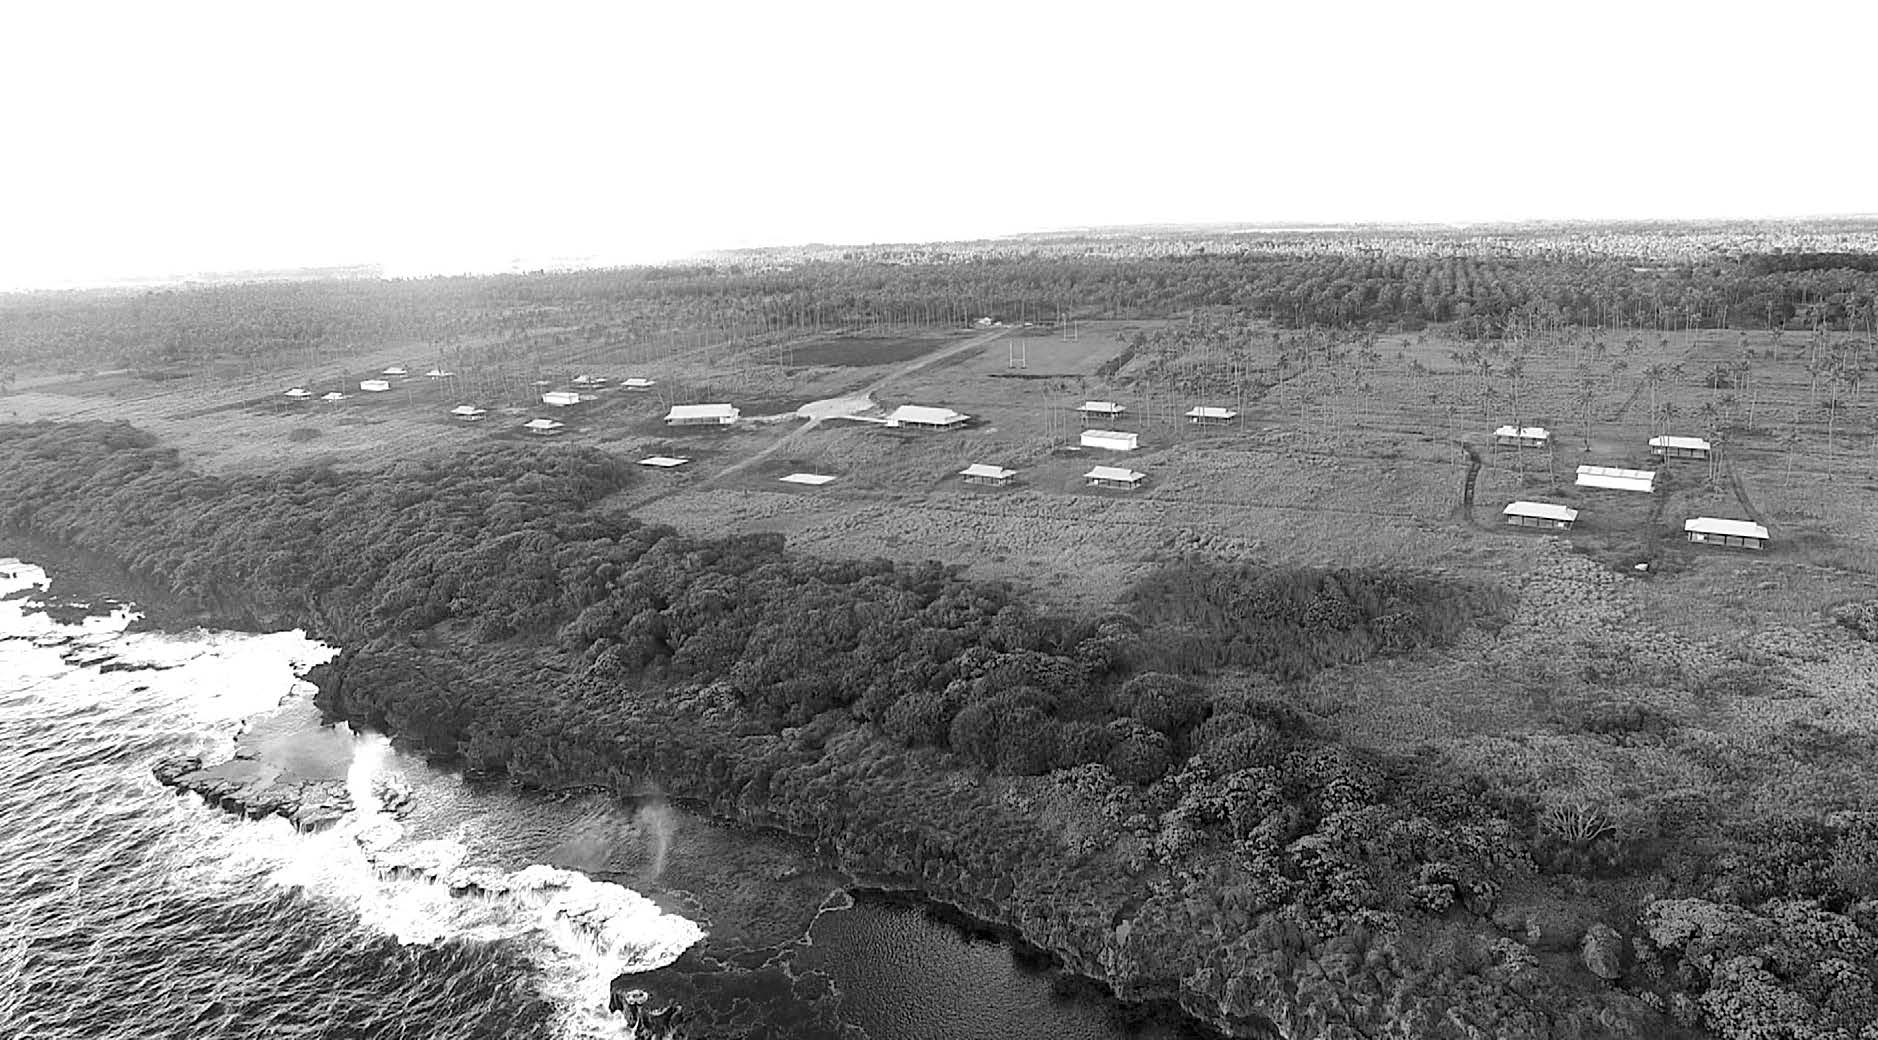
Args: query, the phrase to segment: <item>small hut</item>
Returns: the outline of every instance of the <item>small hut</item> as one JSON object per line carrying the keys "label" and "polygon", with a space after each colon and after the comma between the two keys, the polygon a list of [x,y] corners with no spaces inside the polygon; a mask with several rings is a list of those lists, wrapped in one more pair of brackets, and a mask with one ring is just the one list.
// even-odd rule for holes
{"label": "small hut", "polygon": [[1526,527],[1560,530],[1571,530],[1579,511],[1562,505],[1525,501],[1517,501],[1505,506],[1503,513],[1509,526]]}
{"label": "small hut", "polygon": [[1008,485],[1016,474],[1015,470],[1007,469],[993,465],[974,463],[958,473],[965,482],[998,486]]}
{"label": "small hut", "polygon": [[1550,431],[1542,427],[1518,427],[1507,425],[1496,429],[1492,435],[1495,446],[1504,447],[1544,448],[1550,445]]}
{"label": "small hut", "polygon": [[1137,488],[1145,478],[1145,474],[1120,467],[1096,466],[1084,475],[1088,486],[1118,488],[1132,490]]}
{"label": "small hut", "polygon": [[1609,467],[1584,465],[1577,467],[1576,485],[1581,487],[1650,493],[1654,491],[1655,472]]}
{"label": "small hut", "polygon": [[1079,443],[1081,447],[1118,451],[1132,451],[1138,449],[1138,436],[1135,432],[1089,429],[1081,432]]}
{"label": "small hut", "polygon": [[740,410],[729,404],[702,404],[700,405],[678,405],[671,408],[665,419],[666,424],[672,426],[695,425],[732,425],[740,418]]}
{"label": "small hut", "polygon": [[1185,413],[1191,424],[1203,426],[1227,425],[1235,421],[1238,415],[1237,411],[1221,407],[1205,406],[1197,406]]}
{"label": "small hut", "polygon": [[460,421],[471,422],[480,421],[486,417],[486,410],[476,406],[466,404],[457,406],[451,410],[451,415]]}
{"label": "small hut", "polygon": [[1731,519],[1707,517],[1695,517],[1685,521],[1684,530],[1689,543],[1758,550],[1763,549],[1769,540],[1769,533],[1764,526],[1746,521]]}
{"label": "small hut", "polygon": [[388,392],[391,388],[390,383],[382,379],[363,380],[360,384],[361,391],[372,393],[379,393]]}
{"label": "small hut", "polygon": [[565,407],[580,404],[581,398],[579,392],[565,391],[554,391],[542,394],[542,402],[547,405],[557,407]]}
{"label": "small hut", "polygon": [[524,428],[533,434],[545,436],[557,434],[564,428],[564,424],[556,420],[544,418],[536,418],[524,424]]}
{"label": "small hut", "polygon": [[311,399],[314,395],[311,391],[303,387],[296,387],[286,390],[284,396],[292,400],[299,401]]}
{"label": "small hut", "polygon": [[1126,410],[1124,406],[1116,402],[1091,400],[1085,402],[1076,409],[1080,414],[1085,425],[1096,419],[1112,421],[1120,419]]}
{"label": "small hut", "polygon": [[626,390],[639,392],[648,391],[657,383],[652,379],[640,377],[632,377],[624,380],[621,385]]}
{"label": "small hut", "polygon": [[931,429],[951,429],[962,425],[971,417],[948,408],[911,405],[904,405],[897,408],[886,417],[885,425],[889,427],[915,427]]}
{"label": "small hut", "polygon": [[1707,460],[1711,455],[1712,447],[1709,441],[1701,438],[1676,436],[1660,436],[1649,439],[1649,450],[1652,455],[1666,460],[1685,459]]}

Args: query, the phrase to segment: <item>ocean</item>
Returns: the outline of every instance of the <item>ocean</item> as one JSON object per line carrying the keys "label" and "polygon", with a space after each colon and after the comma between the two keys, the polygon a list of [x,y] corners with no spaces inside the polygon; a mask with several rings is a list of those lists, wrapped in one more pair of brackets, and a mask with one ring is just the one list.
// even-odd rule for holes
{"label": "ocean", "polygon": [[[635,1030],[609,1004],[617,976],[644,977],[655,1003],[684,995],[690,1036],[846,1037],[868,1040],[977,1040],[988,1037],[1088,1040],[1186,1035],[1179,1023],[1135,1021],[1112,1001],[1079,990],[998,940],[948,922],[906,900],[851,893],[789,841],[736,832],[656,801],[627,807],[598,796],[554,799],[471,782],[396,749],[384,736],[320,725],[300,673],[334,652],[300,633],[126,631],[138,614],[129,603],[62,611],[51,577],[31,563],[0,562],[0,1040],[407,1037],[626,1040]],[[156,783],[150,766],[179,753],[222,761],[245,726],[275,755],[337,761],[357,808],[331,829],[305,834],[278,818],[247,820]],[[452,894],[451,876],[482,878],[482,894]],[[410,807],[396,814],[385,803],[405,793]]]}

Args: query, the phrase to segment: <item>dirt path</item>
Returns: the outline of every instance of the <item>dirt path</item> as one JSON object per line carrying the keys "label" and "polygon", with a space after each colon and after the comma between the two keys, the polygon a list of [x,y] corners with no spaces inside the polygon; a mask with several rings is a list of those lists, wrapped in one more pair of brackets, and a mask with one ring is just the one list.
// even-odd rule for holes
{"label": "dirt path", "polygon": [[[838,400],[868,399],[894,381],[905,377],[931,364],[981,348],[1005,335],[1009,329],[998,328],[913,360],[892,370],[852,393],[842,395]],[[847,414],[840,410],[823,410],[808,404],[800,414],[808,414],[807,421],[795,427],[759,451],[721,470],[701,485],[707,487],[782,451],[799,440],[831,415]]]}

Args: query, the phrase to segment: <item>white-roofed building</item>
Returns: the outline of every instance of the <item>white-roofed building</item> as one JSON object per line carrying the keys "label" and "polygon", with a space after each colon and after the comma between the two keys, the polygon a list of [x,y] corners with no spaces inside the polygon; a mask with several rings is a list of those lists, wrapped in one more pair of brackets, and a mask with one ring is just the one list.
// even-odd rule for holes
{"label": "white-roofed building", "polygon": [[1205,406],[1197,406],[1184,413],[1191,423],[1198,425],[1222,425],[1230,423],[1237,419],[1238,413],[1234,410],[1221,407]]}
{"label": "white-roofed building", "polygon": [[657,468],[674,468],[687,464],[691,459],[680,457],[654,456],[640,460],[639,465]]}
{"label": "white-roofed building", "polygon": [[1116,451],[1132,451],[1138,449],[1138,436],[1135,432],[1090,429],[1081,431],[1079,443],[1081,447],[1102,449]]}
{"label": "white-roofed building", "polygon": [[570,382],[573,386],[599,388],[607,385],[609,381],[607,377],[582,374],[573,377]]}
{"label": "white-roofed building", "polygon": [[453,373],[439,368],[433,368],[425,373],[425,376],[432,379],[440,379],[453,377]]}
{"label": "white-roofed building", "polygon": [[1095,419],[1112,420],[1120,418],[1126,411],[1125,407],[1119,403],[1110,401],[1097,401],[1092,400],[1083,402],[1076,410],[1080,413],[1085,424]]}
{"label": "white-roofed building", "polygon": [[332,391],[321,396],[320,400],[327,402],[337,402],[347,400],[349,395],[339,391]]}
{"label": "white-roofed building", "polygon": [[1654,491],[1655,472],[1609,467],[1584,465],[1577,467],[1576,485],[1582,487],[1650,493]]}
{"label": "white-roofed building", "polygon": [[640,377],[632,377],[624,380],[621,384],[624,389],[631,391],[648,391],[657,383],[652,379]]}
{"label": "white-roofed building", "polygon": [[542,418],[536,418],[524,424],[524,428],[537,435],[550,435],[558,433],[564,428],[564,424],[557,420]]}
{"label": "white-roofed building", "polygon": [[580,403],[581,397],[578,392],[568,391],[552,391],[542,395],[542,402],[547,405],[558,407],[566,407]]}
{"label": "white-roofed building", "polygon": [[390,382],[380,379],[371,379],[360,382],[360,389],[365,392],[378,393],[387,392],[391,389]]}
{"label": "white-roofed building", "polygon": [[1112,487],[1130,489],[1136,489],[1145,478],[1145,474],[1120,467],[1096,466],[1084,475],[1089,487]]}
{"label": "white-roofed building", "polygon": [[382,375],[391,376],[403,376],[407,375],[407,369],[400,365],[395,365],[383,370]]}
{"label": "white-roofed building", "polygon": [[729,404],[701,404],[699,405],[678,405],[671,408],[665,419],[666,424],[674,426],[687,425],[732,425],[740,418],[740,410]]}
{"label": "white-roofed building", "polygon": [[1532,527],[1567,531],[1573,527],[1579,510],[1557,504],[1522,501],[1516,501],[1504,507],[1503,513],[1509,526]]}
{"label": "white-roofed building", "polygon": [[1743,520],[1706,517],[1695,517],[1685,521],[1684,529],[1688,542],[1709,545],[1753,549],[1758,550],[1764,548],[1769,539],[1769,533],[1764,526]]}
{"label": "white-roofed building", "polygon": [[926,428],[954,428],[966,422],[970,417],[948,408],[911,405],[902,405],[887,416],[885,424],[890,427],[912,426]]}
{"label": "white-roofed building", "polygon": [[461,421],[471,422],[482,420],[486,415],[486,410],[477,406],[465,404],[457,406],[451,410],[451,415]]}
{"label": "white-roofed building", "polygon": [[287,390],[284,395],[288,398],[294,400],[306,400],[311,399],[314,395],[309,389],[302,387],[295,387]]}
{"label": "white-roofed building", "polygon": [[958,473],[965,482],[1003,486],[1008,484],[1016,474],[1015,470],[1007,469],[993,465],[974,463]]}
{"label": "white-roofed building", "polygon": [[1674,436],[1660,436],[1649,439],[1649,449],[1651,454],[1664,459],[1709,459],[1712,449],[1709,441],[1701,438]]}
{"label": "white-roofed building", "polygon": [[836,478],[831,475],[804,473],[793,473],[778,479],[782,482],[810,486],[821,486],[833,482]]}
{"label": "white-roofed building", "polygon": [[1518,427],[1507,425],[1496,429],[1493,434],[1495,446],[1544,448],[1550,444],[1550,431],[1542,427]]}

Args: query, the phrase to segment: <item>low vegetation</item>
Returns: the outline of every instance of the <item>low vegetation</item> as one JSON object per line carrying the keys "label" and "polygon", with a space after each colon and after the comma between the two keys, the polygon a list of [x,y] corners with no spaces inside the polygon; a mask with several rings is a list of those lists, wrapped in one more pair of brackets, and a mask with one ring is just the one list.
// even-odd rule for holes
{"label": "low vegetation", "polygon": [[[309,623],[349,649],[318,675],[327,709],[386,729],[471,769],[542,787],[659,785],[725,815],[810,835],[851,869],[919,884],[937,897],[1015,927],[1126,995],[1175,997],[1196,1014],[1234,1031],[1351,1029],[1439,1036],[1456,1020],[1500,1036],[1658,1036],[1676,1020],[1730,1037],[1829,1035],[1871,1019],[1870,834],[1863,819],[1774,821],[1727,844],[1678,844],[1671,828],[1597,805],[1553,805],[1429,755],[1375,756],[1340,742],[1285,692],[1310,675],[1435,646],[1510,620],[1507,592],[1424,575],[1174,563],[1137,584],[1123,613],[1080,620],[1039,613],[1010,588],[964,580],[943,566],[818,560],[789,553],[779,536],[697,540],[598,506],[637,476],[601,452],[512,445],[408,464],[371,478],[318,469],[247,479],[192,474],[147,436],[118,424],[0,428],[0,478],[12,489],[0,521],[115,557],[144,579],[224,615]],[[1635,944],[1561,961],[1500,934],[1515,895],[1546,879],[1626,876],[1671,857],[1695,858],[1642,914]],[[1583,728],[1616,739],[1658,739],[1673,723],[1616,702],[1589,710]],[[1627,988],[1607,991],[1593,973],[1608,968]]]}

